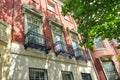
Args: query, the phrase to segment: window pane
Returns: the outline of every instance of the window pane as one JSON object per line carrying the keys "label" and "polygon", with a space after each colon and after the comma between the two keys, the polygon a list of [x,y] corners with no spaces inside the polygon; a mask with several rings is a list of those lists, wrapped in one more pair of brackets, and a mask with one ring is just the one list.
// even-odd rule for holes
{"label": "window pane", "polygon": [[55,38],[55,42],[58,41],[62,40],[61,39],[61,36],[57,35],[55,35],[54,38]]}
{"label": "window pane", "polygon": [[62,74],[62,76],[63,80],[73,80],[73,77],[72,72],[63,71]]}
{"label": "window pane", "polygon": [[33,68],[29,68],[29,79],[32,80],[46,80],[47,79],[47,75],[46,70],[39,69]]}
{"label": "window pane", "polygon": [[91,75],[87,73],[81,73],[82,77],[82,80],[92,80]]}
{"label": "window pane", "polygon": [[52,11],[56,11],[54,9],[54,5],[50,4],[48,4],[48,9]]}
{"label": "window pane", "polygon": [[73,49],[79,48],[78,47],[78,43],[73,41],[72,40]]}
{"label": "window pane", "polygon": [[78,40],[77,39],[77,35],[73,33],[71,33],[71,36],[73,49],[75,49],[79,47]]}
{"label": "window pane", "polygon": [[112,61],[105,61],[104,63],[103,61],[103,66],[107,75],[109,79],[110,80],[116,80],[118,76],[117,72],[114,65]]}
{"label": "window pane", "polygon": [[[34,35],[35,33],[40,33],[39,25],[38,24],[39,24],[39,20],[29,15],[27,16],[27,24],[28,26],[27,27],[28,27],[28,32],[31,32],[32,34],[31,34],[28,36],[28,42],[32,42],[32,43],[38,44],[39,42],[43,42],[43,40],[40,40],[40,37],[37,36],[37,34],[36,35]],[[31,31],[33,31],[31,32]],[[33,32],[33,33],[32,32]]]}
{"label": "window pane", "polygon": [[101,41],[97,41],[96,43],[95,41],[96,48],[105,48],[102,42]]}
{"label": "window pane", "polygon": [[101,42],[101,38],[95,38],[94,41],[96,48],[105,48],[105,47],[102,41]]}
{"label": "window pane", "polygon": [[53,33],[54,42],[61,41],[63,41],[62,37],[63,35],[61,28],[54,26],[56,27],[52,29]]}

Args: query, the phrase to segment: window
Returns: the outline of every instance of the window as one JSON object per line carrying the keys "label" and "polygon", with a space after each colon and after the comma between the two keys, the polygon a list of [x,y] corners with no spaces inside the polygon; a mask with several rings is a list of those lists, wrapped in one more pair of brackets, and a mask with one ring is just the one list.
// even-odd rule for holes
{"label": "window", "polygon": [[39,18],[38,17],[31,14],[32,15],[26,14],[25,17],[26,20],[25,21],[26,27],[25,25],[26,29],[26,32],[33,31],[39,33],[40,33],[40,28],[41,22]]}
{"label": "window", "polygon": [[54,26],[53,28],[52,26],[53,38],[54,42],[61,41],[63,41],[63,32],[61,27],[58,27]]}
{"label": "window", "polygon": [[103,61],[103,66],[107,75],[108,79],[111,80],[117,80],[118,76],[118,74],[114,65],[112,61]]}
{"label": "window", "polygon": [[92,80],[91,75],[87,73],[81,73],[82,79],[83,80]]}
{"label": "window", "polygon": [[[41,24],[41,22],[39,18],[33,15],[30,15],[26,14],[25,18],[26,18],[25,22],[26,24],[25,29],[26,27],[25,31],[26,29],[25,33],[29,32],[39,34],[41,33],[41,28],[40,30],[41,26],[40,28]],[[30,35],[28,38],[28,40],[33,42],[37,44],[38,43],[40,42],[43,43],[43,39],[40,40],[40,37],[34,35]]]}
{"label": "window", "polygon": [[29,68],[29,80],[48,80],[47,75],[47,70],[43,69],[35,68]]}
{"label": "window", "polygon": [[78,38],[77,34],[71,32],[70,36],[71,34],[72,44],[72,48],[73,46],[75,56],[77,56],[84,55],[84,54],[78,43]]}
{"label": "window", "polygon": [[102,41],[101,42],[101,38],[95,38],[94,41],[95,45],[97,49],[101,48],[105,48],[105,47]]}
{"label": "window", "polygon": [[65,15],[65,19],[69,21],[70,21],[70,19],[69,15]]}
{"label": "window", "polygon": [[[53,28],[52,26],[53,39],[54,43],[58,42],[61,41],[59,42],[64,42],[63,37],[63,32],[61,27],[54,26]],[[59,43],[56,47],[55,45],[55,49],[56,51],[61,49],[61,47],[64,47],[65,50],[67,50],[67,47],[60,44]]]}
{"label": "window", "polygon": [[50,10],[54,12],[55,12],[55,8],[53,4],[48,3],[48,6],[47,6],[49,10]]}
{"label": "window", "polygon": [[77,37],[78,39],[77,34],[72,33],[70,34],[71,36],[73,49],[75,49],[79,47],[78,41]]}
{"label": "window", "polygon": [[64,71],[62,71],[62,79],[65,80],[74,80],[73,77],[73,76],[72,72]]}
{"label": "window", "polygon": [[38,43],[40,40],[38,36],[33,34],[40,34],[41,32],[42,17],[42,15],[40,11],[33,6],[31,5],[23,5],[22,8],[23,8],[24,18],[24,26],[25,34],[30,34],[25,40],[25,42],[27,42],[31,41],[35,43]]}
{"label": "window", "polygon": [[24,38],[25,42],[24,40],[24,45],[25,49],[29,47],[32,48],[44,51],[48,54],[48,52],[49,52],[51,48],[48,44],[50,40],[49,37],[47,37],[41,34],[42,32],[42,28],[41,30],[42,26],[42,18],[43,16],[41,12],[39,11],[41,10],[35,9],[37,8],[31,5],[23,5],[22,7],[22,11],[24,15],[24,34],[25,32]]}
{"label": "window", "polygon": [[64,38],[63,31],[64,33],[63,27],[63,23],[62,23],[56,18],[48,18],[49,24],[51,28],[52,35],[54,44],[54,49],[56,56],[60,54],[61,55],[71,57],[71,54],[68,52],[71,50],[68,50],[69,45],[64,42]]}

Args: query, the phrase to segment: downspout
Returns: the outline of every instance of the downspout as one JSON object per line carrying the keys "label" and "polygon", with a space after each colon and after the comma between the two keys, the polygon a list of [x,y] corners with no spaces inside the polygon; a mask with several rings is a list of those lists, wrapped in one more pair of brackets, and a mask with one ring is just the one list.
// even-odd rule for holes
{"label": "downspout", "polygon": [[[10,34],[9,47],[10,45],[9,50],[9,55],[8,53],[9,57],[8,55],[9,61],[8,65],[9,64],[10,67],[10,57],[12,44],[13,36],[13,32],[14,20],[14,0],[10,1],[12,2],[11,6],[11,10],[10,14],[11,18],[11,24],[10,22],[11,28],[10,27],[11,31]],[[6,78],[7,80],[10,79],[10,68],[9,66],[8,71],[9,69],[7,77]]]}
{"label": "downspout", "polygon": [[11,42],[12,44],[13,37],[12,33],[13,34],[14,21],[14,0],[12,0],[12,9],[11,7],[12,11],[12,15],[11,13],[12,18],[11,31]]}

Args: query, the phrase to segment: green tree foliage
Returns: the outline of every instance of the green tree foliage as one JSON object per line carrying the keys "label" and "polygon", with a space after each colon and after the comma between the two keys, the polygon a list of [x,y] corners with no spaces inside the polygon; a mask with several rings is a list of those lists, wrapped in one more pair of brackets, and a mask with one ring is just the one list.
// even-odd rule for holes
{"label": "green tree foliage", "polygon": [[81,45],[85,45],[92,50],[93,50],[93,42],[94,38],[95,38],[101,37],[103,39],[108,38],[110,40],[113,38],[119,40],[120,34],[120,20],[119,16],[120,12],[120,0],[64,0],[64,4],[62,8],[62,11],[65,16],[68,12],[70,12],[72,16],[75,20],[78,26],[78,31],[83,37],[82,43],[81,41],[80,43]]}

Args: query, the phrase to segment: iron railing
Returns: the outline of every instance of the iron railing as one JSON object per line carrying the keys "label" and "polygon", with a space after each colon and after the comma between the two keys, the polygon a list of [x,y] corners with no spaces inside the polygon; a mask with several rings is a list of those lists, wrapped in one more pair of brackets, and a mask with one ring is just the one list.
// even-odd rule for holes
{"label": "iron railing", "polygon": [[65,56],[67,56],[71,58],[73,55],[73,50],[71,45],[65,44],[65,43],[61,41],[57,41],[57,43],[56,41],[54,45],[55,53],[56,55],[60,55],[58,54]]}
{"label": "iron railing", "polygon": [[49,52],[51,48],[48,44],[50,40],[49,38],[36,32],[32,31],[28,31],[25,35],[25,40],[24,45],[25,49],[29,47],[32,48],[41,50],[47,52],[45,53],[49,53]]}

